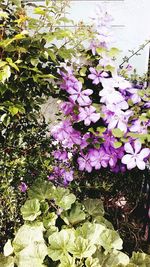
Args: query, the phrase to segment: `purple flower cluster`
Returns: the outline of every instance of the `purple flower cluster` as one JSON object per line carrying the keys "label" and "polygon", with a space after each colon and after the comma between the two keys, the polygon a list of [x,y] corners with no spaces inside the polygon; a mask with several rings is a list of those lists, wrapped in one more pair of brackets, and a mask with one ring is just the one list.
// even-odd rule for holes
{"label": "purple flower cluster", "polygon": [[[86,65],[86,74],[80,76],[80,67],[76,68],[73,64],[66,64],[63,70],[58,70],[61,78],[60,88],[65,92],[66,100],[60,104],[60,108],[66,118],[53,128],[52,133],[53,138],[58,141],[62,151],[54,151],[54,157],[59,161],[68,162],[67,149],[73,154],[73,162],[77,162],[79,171],[86,171],[90,173],[94,170],[98,170],[102,168],[108,168],[115,172],[129,170],[136,167],[143,171],[150,156],[150,150],[147,146],[147,140],[142,145],[140,137],[141,133],[147,136],[150,124],[150,121],[147,115],[147,109],[150,105],[150,101],[148,97],[142,97],[139,93],[139,89],[135,88],[131,83],[119,74],[117,69],[114,68],[113,60],[110,54],[110,34],[109,34],[111,19],[105,11],[100,17],[102,22],[98,21],[96,33],[98,37],[90,43],[90,48],[93,55],[91,59],[90,65]],[[55,179],[61,176],[66,184],[73,180],[73,172],[55,166],[52,176],[48,179]],[[96,48],[105,48],[105,52],[98,56]],[[92,89],[87,88],[91,84]]]}

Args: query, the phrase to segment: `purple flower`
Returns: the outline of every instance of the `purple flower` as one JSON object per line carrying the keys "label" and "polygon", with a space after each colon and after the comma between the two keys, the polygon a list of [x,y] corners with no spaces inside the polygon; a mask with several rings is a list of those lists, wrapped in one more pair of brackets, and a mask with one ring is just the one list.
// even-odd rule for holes
{"label": "purple flower", "polygon": [[130,93],[130,95],[129,99],[131,99],[134,104],[139,103],[141,100],[141,98],[138,93],[138,89],[134,88],[130,88],[125,90],[129,93]]}
{"label": "purple flower", "polygon": [[89,155],[87,154],[85,155],[83,154],[79,157],[78,157],[77,161],[79,165],[79,170],[83,171],[84,170],[85,170],[90,173],[92,170],[91,161],[90,163]]}
{"label": "purple flower", "polygon": [[101,149],[96,150],[98,149],[91,149],[89,152],[89,157],[91,166],[95,168],[97,170],[101,168],[101,166],[105,168],[107,167],[108,163],[109,157],[103,148],[99,148]]}
{"label": "purple flower", "polygon": [[19,190],[24,193],[26,192],[28,187],[25,182],[21,182],[19,186]]}
{"label": "purple flower", "polygon": [[54,158],[60,160],[60,161],[64,161],[68,160],[68,153],[65,151],[56,150],[58,151],[54,151],[53,154]]}
{"label": "purple flower", "polygon": [[136,140],[133,145],[133,148],[130,143],[126,143],[124,146],[124,150],[129,154],[124,155],[121,161],[122,163],[127,165],[127,167],[129,170],[135,168],[137,166],[140,170],[144,170],[146,165],[144,159],[145,159],[149,156],[150,152],[150,150],[149,148],[145,148],[141,150],[141,142],[138,140]]}
{"label": "purple flower", "polygon": [[110,75],[106,72],[102,71],[98,71],[92,67],[89,68],[89,69],[91,73],[91,74],[88,75],[88,78],[92,80],[93,80],[93,84],[97,84],[96,85],[100,83],[101,82],[101,78],[105,78],[109,76]]}
{"label": "purple flower", "polygon": [[74,144],[79,145],[81,144],[81,136],[79,131],[77,131],[73,128],[70,120],[64,120],[59,124],[53,127],[52,131],[51,132],[53,137],[57,140],[61,142],[64,147],[68,147],[71,148]]}
{"label": "purple flower", "polygon": [[92,123],[91,122],[95,123],[96,122],[100,119],[100,113],[96,113],[96,109],[92,106],[88,107],[86,107],[84,108],[80,107],[79,109],[79,113],[78,117],[79,121],[84,121],[84,123],[87,127],[88,126]]}
{"label": "purple flower", "polygon": [[72,171],[66,171],[63,173],[63,177],[64,181],[63,180],[64,184],[65,185],[66,185],[74,179],[73,174],[75,173]]}
{"label": "purple flower", "polygon": [[115,89],[113,85],[114,81],[113,78],[109,78],[107,79],[103,78],[101,81],[103,88],[99,93],[100,98],[101,97],[100,101],[101,103],[112,104],[116,104],[121,102],[125,100],[124,99],[121,93]]}
{"label": "purple flower", "polygon": [[92,101],[90,100],[89,95],[90,95],[94,92],[92,91],[94,90],[88,89],[82,91],[82,84],[83,83],[79,82],[78,83],[77,82],[73,88],[70,87],[68,91],[69,95],[70,93],[69,100],[73,103],[75,103],[77,101],[80,106],[83,106],[90,105]]}
{"label": "purple flower", "polygon": [[116,111],[113,116],[112,115],[110,122],[108,117],[109,124],[108,122],[108,127],[109,131],[111,129],[117,128],[116,127],[118,128],[125,133],[127,132],[127,124],[129,119],[133,114],[134,113],[130,110],[125,111],[125,112],[121,110],[116,110]]}
{"label": "purple flower", "polygon": [[70,102],[64,102],[60,104],[60,108],[63,112],[65,116],[66,114],[66,116],[72,113],[73,112],[74,104]]}
{"label": "purple flower", "polygon": [[142,122],[138,119],[134,121],[133,121],[131,126],[130,129],[131,132],[136,132],[142,134],[147,134],[147,127],[150,126],[150,122],[145,121],[147,122]]}

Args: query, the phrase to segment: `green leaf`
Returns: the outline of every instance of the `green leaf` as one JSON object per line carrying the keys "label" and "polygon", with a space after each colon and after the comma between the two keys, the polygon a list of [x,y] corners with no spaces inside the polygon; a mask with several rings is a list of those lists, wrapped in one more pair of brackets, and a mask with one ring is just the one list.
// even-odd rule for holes
{"label": "green leaf", "polygon": [[39,6],[40,7],[36,7],[34,10],[34,14],[45,15],[46,13],[46,12],[43,8]]}
{"label": "green leaf", "polygon": [[14,249],[13,248],[11,244],[11,240],[9,238],[8,240],[4,247],[4,256],[6,256],[6,257],[12,254]]}
{"label": "green leaf", "polygon": [[34,243],[31,243],[26,247],[18,253],[16,258],[17,266],[22,267],[32,266],[33,267],[44,267],[45,265],[43,263],[44,259],[47,254],[47,247],[44,242],[38,242]]}
{"label": "green leaf", "polygon": [[111,222],[106,219],[102,216],[98,216],[94,217],[94,222],[98,223],[110,229],[114,230],[114,228]]}
{"label": "green leaf", "polygon": [[34,221],[38,215],[39,216],[41,214],[40,207],[40,203],[38,199],[30,199],[32,200],[27,200],[23,206],[21,208],[21,213],[23,217],[24,220]]}
{"label": "green leaf", "polygon": [[100,236],[102,233],[106,228],[104,225],[102,225],[94,223],[87,222],[85,223],[80,227],[76,229],[76,236],[79,236],[87,240],[89,240],[90,244],[100,244]]}
{"label": "green leaf", "polygon": [[61,231],[57,233],[53,233],[48,239],[50,246],[49,248],[48,246],[48,254],[50,258],[54,261],[61,260],[64,256],[68,256],[68,252],[70,247],[74,244],[74,238],[75,240],[74,231],[71,229],[67,229],[65,230],[61,230]]}
{"label": "green leaf", "polygon": [[72,204],[75,202],[76,198],[74,194],[70,193],[71,192],[67,189],[63,188],[58,187],[60,188],[57,188],[57,190],[55,190],[54,195],[54,197],[56,205],[64,209],[65,210],[66,210],[70,209]]}
{"label": "green leaf", "polygon": [[108,252],[110,252],[112,249],[121,250],[122,248],[123,241],[122,240],[117,232],[113,230],[108,229],[104,231],[103,231],[101,235],[100,236],[100,241],[99,239],[101,246]]}
{"label": "green leaf", "polygon": [[75,260],[76,259],[72,258],[68,253],[68,255],[61,258],[61,264],[60,262],[59,267],[76,267]]}
{"label": "green leaf", "polygon": [[102,215],[102,216],[104,215],[104,211],[103,202],[99,199],[88,199],[83,202],[83,203],[87,212],[93,217],[98,215]]}
{"label": "green leaf", "polygon": [[0,17],[7,18],[8,18],[8,13],[1,10],[0,11]]}
{"label": "green leaf", "polygon": [[52,51],[48,50],[48,54],[50,57],[52,61],[56,62],[56,56]]}
{"label": "green leaf", "polygon": [[106,48],[102,47],[98,47],[97,49],[96,47],[96,52],[99,54],[101,54],[105,52],[106,50]]}
{"label": "green leaf", "polygon": [[15,115],[18,113],[18,108],[14,106],[10,106],[9,109],[9,111],[13,117]]}
{"label": "green leaf", "polygon": [[39,243],[44,242],[43,236],[44,226],[43,228],[43,223],[39,222],[37,223],[29,224],[25,224],[19,228],[19,229],[12,243],[13,247],[14,247],[14,251],[18,253],[20,251],[29,245],[29,244],[34,243]]}
{"label": "green leaf", "polygon": [[115,147],[113,148],[119,148],[123,145],[122,144],[121,142],[114,142],[113,146]]}
{"label": "green leaf", "polygon": [[115,71],[115,67],[110,65],[106,65],[108,66],[105,66],[105,71],[110,71],[111,73]]}
{"label": "green leaf", "polygon": [[0,267],[14,267],[14,258],[12,257],[6,257],[1,254],[0,255]]}
{"label": "green leaf", "polygon": [[61,215],[61,218],[68,224],[70,224],[74,225],[79,223],[80,222],[85,220],[86,216],[82,209],[82,205],[78,203],[74,203],[71,208],[72,209],[68,211]]}
{"label": "green leaf", "polygon": [[11,58],[6,58],[7,61],[11,67],[18,71],[19,71],[19,69],[15,63],[13,62]]}
{"label": "green leaf", "polygon": [[50,213],[46,216],[43,218],[43,223],[45,228],[47,229],[51,227],[51,226],[55,226],[56,220],[58,217],[55,213],[56,212],[52,212]]}
{"label": "green leaf", "polygon": [[75,240],[73,245],[69,247],[69,252],[73,254],[73,256],[77,257],[78,258],[86,258],[90,257],[94,254],[96,250],[96,246],[90,243],[90,241],[85,239],[80,236],[78,236]]}
{"label": "green leaf", "polygon": [[113,133],[114,137],[118,137],[119,138],[124,136],[124,132],[119,129],[120,128],[114,128],[116,129],[112,129],[112,135]]}
{"label": "green leaf", "polygon": [[82,67],[80,71],[80,75],[84,77],[85,76],[86,76],[87,67]]}
{"label": "green leaf", "polygon": [[45,181],[38,181],[29,189],[28,194],[28,195],[30,199],[35,198],[41,200],[39,201],[47,199],[49,200],[53,198],[54,193],[56,189],[54,185],[52,183]]}
{"label": "green leaf", "polygon": [[110,57],[115,57],[121,52],[118,48],[112,47],[109,51],[108,53]]}
{"label": "green leaf", "polygon": [[87,258],[85,262],[86,266],[87,267],[100,267],[103,265],[100,265],[99,259],[95,258],[90,257],[92,258]]}
{"label": "green leaf", "polygon": [[9,79],[11,75],[11,71],[10,66],[7,65],[6,64],[0,72],[0,80],[2,83],[6,83],[4,82]]}
{"label": "green leaf", "polygon": [[149,267],[150,265],[150,255],[148,255],[144,253],[137,252],[133,252],[132,257],[130,261],[132,263],[139,267]]}
{"label": "green leaf", "polygon": [[0,59],[0,68],[5,67],[3,66],[7,65],[7,62],[5,61],[1,61]]}
{"label": "green leaf", "polygon": [[37,58],[31,58],[31,60],[30,60],[32,65],[36,67],[39,62],[39,59]]}
{"label": "green leaf", "polygon": [[7,113],[5,113],[0,117],[2,118],[0,118],[3,123],[6,127],[10,124],[10,116],[7,115]]}

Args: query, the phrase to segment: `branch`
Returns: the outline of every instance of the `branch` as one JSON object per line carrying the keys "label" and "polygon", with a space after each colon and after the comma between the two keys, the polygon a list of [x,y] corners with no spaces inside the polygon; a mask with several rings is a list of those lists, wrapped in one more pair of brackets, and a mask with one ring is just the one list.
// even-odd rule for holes
{"label": "branch", "polygon": [[140,47],[137,51],[133,52],[135,51],[131,51],[132,53],[132,55],[128,57],[125,57],[124,61],[118,66],[122,69],[124,64],[124,63],[129,62],[130,59],[136,55],[139,55],[139,52],[145,48],[150,42],[150,40],[149,40],[147,41],[146,42],[146,43],[140,46]]}

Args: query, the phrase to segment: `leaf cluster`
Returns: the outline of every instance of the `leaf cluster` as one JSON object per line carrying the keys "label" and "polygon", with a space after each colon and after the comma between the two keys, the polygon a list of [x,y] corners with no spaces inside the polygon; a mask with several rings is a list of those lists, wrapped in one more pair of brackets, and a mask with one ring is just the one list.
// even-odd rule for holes
{"label": "leaf cluster", "polygon": [[18,230],[13,241],[8,240],[4,247],[4,255],[1,255],[1,266],[5,267],[16,266],[20,267],[33,266],[39,267],[44,266],[75,267],[125,267],[123,266],[130,267],[147,266],[150,262],[150,257],[143,253],[134,253],[130,261],[127,255],[120,251],[122,248],[122,241],[118,233],[114,229],[110,222],[104,218],[104,212],[103,203],[97,199],[86,199],[80,204],[74,195],[67,189],[56,187],[52,184],[48,182],[45,183],[38,181],[28,190],[28,199],[22,207],[21,210],[22,215],[25,222]]}

